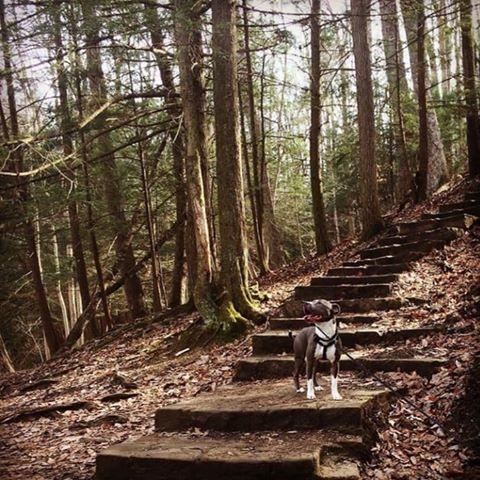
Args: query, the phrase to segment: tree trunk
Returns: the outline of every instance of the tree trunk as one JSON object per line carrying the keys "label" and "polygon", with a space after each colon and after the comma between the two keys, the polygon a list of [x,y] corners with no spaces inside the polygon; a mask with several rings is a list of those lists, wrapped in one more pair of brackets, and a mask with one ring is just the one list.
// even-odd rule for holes
{"label": "tree trunk", "polygon": [[171,290],[169,304],[172,307],[180,305],[184,300],[185,269],[186,265],[185,250],[185,220],[186,216],[185,173],[185,147],[184,130],[180,122],[182,108],[179,102],[174,82],[171,61],[165,53],[164,36],[160,24],[156,7],[150,4],[145,4],[145,21],[149,30],[162,83],[167,91],[165,99],[166,104],[172,106],[167,110],[173,123],[169,133],[172,143],[173,167],[176,183],[176,212],[177,220],[183,219],[183,227],[179,228],[176,235],[174,261]]}
{"label": "tree trunk", "polygon": [[[115,247],[116,251],[116,261],[120,272],[123,276],[134,267],[135,261],[131,240],[132,232],[124,211],[124,200],[120,183],[120,179],[110,135],[106,133],[98,137],[97,144],[103,158],[101,164],[107,205],[111,218],[111,224],[116,237]],[[84,29],[86,34],[87,74],[92,95],[92,110],[94,111],[102,106],[107,100],[107,94],[100,53],[100,46],[99,27],[94,5],[94,0],[81,0],[84,17]],[[125,285],[125,292],[127,303],[133,318],[141,317],[146,313],[144,304],[142,287],[139,279],[136,275],[129,278]],[[106,118],[102,113],[97,120],[98,124],[103,124],[102,120]]]}
{"label": "tree trunk", "polygon": [[470,0],[460,0],[460,11],[462,42],[462,56],[463,76],[464,92],[466,107],[467,139],[469,174],[472,176],[480,174],[480,137],[477,94],[476,90],[475,79],[474,51],[472,35],[472,8]]}
{"label": "tree trunk", "polygon": [[[427,109],[428,155],[428,173],[427,196],[430,196],[448,177],[446,159],[440,130],[436,113],[433,109]],[[405,28],[406,30],[412,76],[415,93],[419,102],[418,73],[417,30],[418,28],[417,19],[417,6],[420,5],[418,0],[400,0]],[[425,88],[428,93],[430,83],[428,69],[425,69]]]}
{"label": "tree trunk", "polygon": [[[79,139],[79,147],[83,170],[85,192],[86,208],[87,226],[89,234],[91,252],[93,257],[103,312],[103,317],[101,322],[98,326],[100,332],[105,332],[112,327],[112,321],[105,291],[105,285],[102,265],[96,237],[95,227],[93,215],[93,206],[91,191],[89,170],[85,134],[83,130],[80,130]],[[70,27],[72,31],[72,39],[75,50],[75,64],[74,79],[76,99],[76,105],[78,113],[78,121],[80,125],[84,119],[82,82],[80,74],[80,65],[77,27],[75,21],[70,21]],[[87,310],[87,306],[83,305],[83,312]],[[95,316],[95,310],[92,315]]]}
{"label": "tree trunk", "polygon": [[175,32],[180,74],[181,93],[183,105],[185,129],[186,133],[186,179],[189,208],[188,219],[192,224],[188,226],[194,234],[196,250],[196,256],[195,275],[193,279],[193,297],[195,305],[203,319],[207,328],[217,328],[220,311],[212,298],[213,293],[214,267],[211,248],[205,193],[204,170],[202,169],[206,156],[204,112],[204,90],[201,66],[202,46],[200,15],[197,9],[195,0],[175,0]]}
{"label": "tree trunk", "polygon": [[353,48],[355,63],[357,96],[359,135],[360,177],[360,196],[363,238],[368,238],[377,233],[382,226],[378,195],[377,174],[377,168],[375,156],[375,126],[373,94],[371,71],[370,47],[368,40],[368,30],[369,0],[356,0],[351,2]]}
{"label": "tree trunk", "polygon": [[406,99],[409,95],[408,85],[406,80],[405,67],[403,61],[398,22],[398,15],[396,1],[384,0],[380,0],[380,8],[382,28],[384,53],[386,60],[389,101],[394,122],[393,131],[394,129],[395,155],[399,163],[399,176],[398,174],[396,189],[399,199],[403,201],[406,195],[409,190],[414,191],[414,179],[408,156],[406,144],[404,120],[402,108],[402,99]]}
{"label": "tree trunk", "polygon": [[253,81],[253,74],[250,50],[250,40],[249,25],[247,11],[247,1],[243,0],[243,18],[244,34],[245,54],[247,74],[247,88],[249,121],[249,126],[251,145],[253,179],[253,197],[255,204],[255,215],[253,219],[256,223],[255,227],[258,231],[257,253],[260,270],[262,275],[269,271],[268,259],[266,253],[264,223],[264,200],[262,180],[260,177],[260,140],[258,135],[260,128],[258,124],[258,119],[256,114]]}
{"label": "tree trunk", "polygon": [[241,83],[239,81],[238,89],[239,95],[240,122],[242,143],[243,157],[245,168],[245,175],[247,182],[247,192],[250,204],[254,235],[257,254],[259,257],[258,263],[262,266],[262,260],[260,260],[260,256],[263,251],[263,247],[260,235],[258,222],[257,219],[257,210],[254,192],[253,180],[249,158],[247,135],[246,131],[245,110],[242,99]]}
{"label": "tree trunk", "polygon": [[319,142],[320,138],[321,118],[320,79],[320,28],[319,24],[320,4],[320,0],[312,0],[311,22],[311,102],[310,106],[311,114],[310,139],[310,176],[312,200],[312,209],[315,237],[316,254],[321,255],[327,253],[331,248],[331,244],[328,233],[322,188],[322,184],[320,158],[320,147]]}
{"label": "tree trunk", "polygon": [[450,24],[453,20],[452,16],[449,12],[449,8],[446,3],[446,0],[440,0],[437,9],[441,12],[437,17],[437,21],[439,32],[439,50],[440,64],[442,75],[442,96],[445,97],[450,93],[452,80],[452,50],[453,46],[452,37],[452,33]]}
{"label": "tree trunk", "polygon": [[[32,221],[28,216],[26,209],[29,198],[28,184],[18,185],[15,194],[15,200],[19,206],[19,210],[24,218],[24,231],[26,242],[26,252],[28,257],[37,303],[40,313],[40,317],[47,346],[50,354],[55,353],[60,347],[62,340],[60,333],[55,326],[50,310],[41,273],[36,245],[35,230]],[[10,43],[5,17],[5,9],[4,0],[0,0],[0,24],[4,72],[7,88],[7,96],[10,118],[10,131],[13,139],[19,139],[19,126],[12,70]],[[10,154],[12,159],[7,167],[18,174],[24,170],[23,159],[23,147],[12,148]]]}
{"label": "tree trunk", "polygon": [[8,351],[5,344],[2,336],[0,334],[0,355],[1,363],[6,371],[7,371],[11,373],[15,372],[15,369],[12,361]]}
{"label": "tree trunk", "polygon": [[248,250],[245,232],[245,220],[243,182],[239,132],[239,112],[237,70],[236,21],[236,0],[212,0],[212,47],[214,79],[213,83],[214,97],[216,151],[217,163],[217,177],[219,209],[219,225],[221,252],[221,283],[226,292],[226,297],[233,303],[233,307],[243,316],[256,321],[262,321],[262,315],[256,310],[249,292],[248,277]]}
{"label": "tree trunk", "polygon": [[[68,80],[64,62],[64,56],[65,54],[61,30],[61,2],[57,0],[53,1],[52,16],[54,28],[54,41],[56,54],[57,84],[59,95],[59,110],[62,133],[63,152],[66,158],[70,158],[74,150],[72,136],[73,122],[68,101]],[[66,187],[69,193],[68,212],[72,249],[75,265],[75,271],[80,291],[82,302],[82,309],[86,307],[90,302],[90,296],[87,271],[81,234],[77,200],[76,199],[77,180],[76,179],[75,170],[71,170],[66,173],[69,183]],[[95,321],[91,321],[86,332],[86,337],[91,338],[99,335],[99,331]]]}

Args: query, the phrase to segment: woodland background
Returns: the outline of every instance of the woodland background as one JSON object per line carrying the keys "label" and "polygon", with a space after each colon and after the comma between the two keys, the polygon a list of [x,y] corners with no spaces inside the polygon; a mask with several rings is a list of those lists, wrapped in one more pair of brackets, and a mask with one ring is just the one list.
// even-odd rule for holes
{"label": "woodland background", "polygon": [[480,147],[477,104],[478,57],[478,4],[469,0],[287,1],[215,1],[0,0],[1,53],[0,90],[0,233],[0,343],[3,369],[27,368],[60,351],[99,336],[116,325],[173,308],[198,308],[208,329],[228,336],[243,331],[249,319],[259,323],[265,319],[257,304],[256,278],[293,260],[327,251],[335,244],[360,233],[365,239],[382,229],[386,215],[427,197],[456,174],[479,174]]}

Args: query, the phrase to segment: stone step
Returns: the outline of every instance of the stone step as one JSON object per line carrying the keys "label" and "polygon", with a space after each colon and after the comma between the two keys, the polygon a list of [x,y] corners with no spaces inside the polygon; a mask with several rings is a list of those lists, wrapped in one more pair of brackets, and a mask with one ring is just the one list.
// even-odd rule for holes
{"label": "stone step", "polygon": [[414,242],[401,244],[397,245],[383,246],[367,249],[359,253],[362,259],[370,259],[381,258],[387,256],[395,256],[399,254],[407,254],[412,252],[425,254],[436,248],[442,247],[447,242],[444,240],[421,240]]}
{"label": "stone step", "polygon": [[[339,304],[343,313],[365,313],[373,311],[381,311],[398,309],[404,306],[408,303],[405,299],[398,297],[384,297],[382,298],[365,298],[343,299],[336,299],[335,302]],[[319,298],[318,296],[314,295],[306,295],[312,292],[302,292],[302,298],[296,297],[299,300],[313,300]],[[298,316],[298,313],[294,314]]]}
{"label": "stone step", "polygon": [[[352,347],[356,345],[362,345],[386,343],[420,337],[431,334],[437,330],[433,328],[416,328],[397,330],[388,330],[366,328],[362,329],[341,329],[340,334],[342,344],[346,347]],[[261,355],[291,353],[293,352],[293,342],[287,331],[275,330],[253,335],[252,339],[253,351],[253,355]],[[294,331],[292,333],[294,337],[299,331]]]}
{"label": "stone step", "polygon": [[[269,326],[271,330],[298,330],[305,327],[310,326],[310,324],[300,317],[296,318],[269,318]],[[367,324],[376,322],[380,320],[380,316],[376,314],[366,314],[362,315],[354,314],[346,315],[337,315],[337,321],[341,324]]]}
{"label": "stone step", "polygon": [[399,274],[408,270],[410,265],[407,263],[400,263],[398,264],[383,265],[363,266],[347,266],[332,268],[327,271],[327,275],[332,276],[361,276],[376,275],[395,274]]}
{"label": "stone step", "polygon": [[[428,378],[431,377],[436,370],[447,363],[447,359],[437,358],[361,358],[361,364],[346,357],[342,356],[340,363],[340,371],[362,371],[363,367],[373,372],[382,371],[386,372],[397,371],[410,373],[415,372],[420,375]],[[267,356],[254,356],[242,359],[237,363],[234,378],[235,381],[244,381],[270,379],[289,377],[293,376],[294,361],[294,357],[290,355],[269,355]],[[327,373],[330,371],[330,364],[326,361],[320,361],[318,365],[317,371]]]}
{"label": "stone step", "polygon": [[464,197],[466,202],[467,201],[476,200],[480,201],[480,191],[474,191],[472,192],[467,192]]}
{"label": "stone step", "polygon": [[383,298],[373,298],[345,299],[337,300],[334,302],[339,304],[343,313],[363,313],[375,311],[395,310],[401,308],[408,303],[405,299],[398,297],[385,297]]}
{"label": "stone step", "polygon": [[471,227],[475,221],[475,217],[467,214],[462,214],[450,216],[444,218],[439,218],[427,220],[420,220],[413,222],[405,222],[399,223],[393,228],[400,234],[407,234],[417,232],[423,232],[437,228],[444,227],[453,227],[467,229]]}
{"label": "stone step", "polygon": [[183,434],[176,436],[166,436],[158,433],[112,446],[97,455],[95,479],[100,480],[177,480],[181,479],[202,480],[296,480],[302,479],[333,480],[361,478],[352,476],[359,472],[351,458],[365,457],[369,449],[361,436],[333,433],[291,431],[278,435],[259,434],[255,435],[238,433],[222,434],[215,432],[199,436],[190,436]]}
{"label": "stone step", "polygon": [[295,298],[302,299],[323,298],[329,300],[333,300],[345,298],[367,298],[388,296],[391,292],[392,288],[390,284],[376,284],[372,285],[346,285],[324,286],[300,286],[295,288]]}
{"label": "stone step", "polygon": [[344,266],[358,267],[359,266],[384,265],[390,265],[402,263],[406,263],[413,262],[418,260],[424,256],[424,254],[420,252],[407,252],[403,253],[398,253],[394,255],[388,255],[371,259],[362,259],[350,262],[345,262]]}
{"label": "stone step", "polygon": [[265,384],[232,384],[218,388],[215,392],[203,394],[192,399],[157,409],[155,416],[155,430],[164,432],[179,431],[195,428],[227,432],[241,431],[246,432],[256,432],[268,430],[310,430],[326,428],[341,431],[347,429],[350,434],[362,433],[365,423],[365,413],[375,405],[386,400],[388,394],[382,390],[369,391],[361,388],[342,389],[343,400],[337,401],[331,399],[330,392],[325,389],[319,393],[315,401],[307,400],[305,394],[296,394],[291,381],[284,380]]}
{"label": "stone step", "polygon": [[472,207],[480,207],[480,196],[478,199],[468,200],[461,202],[450,204],[441,205],[437,208],[439,208],[439,212],[445,212],[455,210],[461,210]]}
{"label": "stone step", "polygon": [[390,274],[388,275],[378,275],[356,276],[330,276],[316,277],[312,278],[311,283],[312,286],[327,286],[350,285],[363,285],[384,284],[396,282],[399,278],[399,274]]}
{"label": "stone step", "polygon": [[478,217],[480,216],[480,205],[476,205],[478,206],[473,206],[467,207],[460,209],[456,209],[445,211],[434,213],[425,213],[421,215],[421,219],[425,219],[444,218],[458,215],[464,213]]}
{"label": "stone step", "polygon": [[456,238],[462,234],[463,230],[458,228],[448,227],[446,228],[441,228],[422,232],[418,232],[406,235],[399,235],[387,236],[378,240],[377,245],[380,246],[384,246],[404,244],[424,240],[441,240],[450,241]]}

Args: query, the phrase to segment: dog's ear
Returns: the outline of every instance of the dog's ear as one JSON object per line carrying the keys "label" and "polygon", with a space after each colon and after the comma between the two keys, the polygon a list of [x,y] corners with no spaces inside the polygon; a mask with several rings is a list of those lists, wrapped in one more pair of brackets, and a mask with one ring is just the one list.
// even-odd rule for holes
{"label": "dog's ear", "polygon": [[341,312],[341,308],[339,304],[335,303],[332,303],[332,310],[334,314],[339,314]]}

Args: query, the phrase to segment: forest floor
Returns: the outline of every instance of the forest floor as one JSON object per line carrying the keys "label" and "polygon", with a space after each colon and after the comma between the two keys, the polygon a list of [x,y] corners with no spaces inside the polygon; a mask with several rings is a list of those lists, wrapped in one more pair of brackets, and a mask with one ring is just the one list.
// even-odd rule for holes
{"label": "forest floor", "polygon": [[[185,351],[178,344],[178,335],[193,328],[199,320],[196,314],[170,316],[161,320],[149,319],[114,330],[104,337],[31,370],[1,375],[0,383],[0,479],[5,480],[84,480],[93,478],[96,453],[112,444],[151,433],[153,429],[153,413],[157,408],[216,389],[221,385],[230,383],[236,362],[251,353],[250,335],[266,327],[256,327],[245,337],[225,345],[208,344]],[[418,325],[440,325],[444,328],[428,338],[404,342],[387,347],[373,346],[370,353],[402,350],[403,355],[445,356],[450,361],[429,380],[412,374],[392,373],[382,375],[398,387],[407,389],[405,396],[448,427],[445,431],[428,426],[417,412],[400,400],[393,403],[386,426],[381,429],[371,461],[362,468],[366,479],[408,479],[475,478],[475,465],[480,465],[480,360],[478,331],[480,316],[480,227],[477,226],[440,251],[434,251],[415,264],[401,279],[397,286],[399,295],[429,299],[423,305],[387,312],[382,317],[382,324],[404,325],[407,314]],[[364,246],[355,240],[346,240],[323,258],[310,257],[276,270],[261,280],[259,289],[266,294],[262,306],[270,312],[291,296],[294,286],[308,284],[311,277],[325,272],[328,268],[355,257],[357,251]],[[460,182],[437,195],[430,203],[404,211],[394,219],[414,219],[438,203],[450,203],[460,199],[465,185]],[[344,381],[348,383],[351,374],[344,374]]]}

